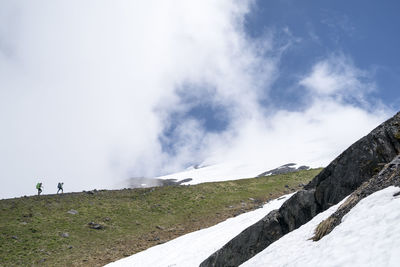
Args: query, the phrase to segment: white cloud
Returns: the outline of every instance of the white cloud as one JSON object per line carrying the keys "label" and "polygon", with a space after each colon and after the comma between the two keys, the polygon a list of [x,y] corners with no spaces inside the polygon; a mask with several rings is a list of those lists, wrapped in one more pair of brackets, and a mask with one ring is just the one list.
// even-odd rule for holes
{"label": "white cloud", "polygon": [[[317,64],[309,76],[303,78],[301,84],[317,95],[304,111],[274,111],[267,115],[258,100],[268,94],[268,87],[279,72],[276,56],[269,56],[270,50],[281,49],[272,45],[271,37],[256,41],[248,39],[243,28],[244,17],[253,1],[186,1],[182,0],[148,1],[122,1],[44,1],[40,2],[16,1],[0,3],[0,178],[3,184],[0,198],[34,193],[34,186],[39,179],[44,183],[46,193],[54,193],[59,180],[64,181],[66,191],[110,187],[128,176],[151,176],[178,169],[190,162],[206,159],[211,163],[229,160],[248,161],[261,160],[279,164],[302,159],[323,164],[388,115],[378,110],[368,111],[338,99],[323,97],[332,94],[345,94],[351,85],[355,96],[366,88],[360,72],[347,73],[355,69],[347,62],[336,65],[328,61]],[[171,124],[171,113],[187,111],[194,103],[183,103],[179,90],[183,90],[188,94],[204,96],[207,101],[226,108],[228,122],[226,131],[218,133],[206,131],[199,121],[192,119],[183,121],[178,125],[173,145],[177,153],[173,155],[164,152],[160,140],[166,127]],[[359,124],[356,128],[350,121],[355,119]]]}
{"label": "white cloud", "polygon": [[371,79],[370,75],[367,71],[363,71],[354,66],[354,65],[350,58],[340,54],[331,56],[326,59],[319,62],[314,65],[312,72],[301,80],[300,84],[308,89],[312,95],[317,95],[318,97],[327,96],[334,96],[344,98],[354,98],[360,101],[364,101],[364,95],[374,90],[375,86]]}
{"label": "white cloud", "polygon": [[97,187],[107,187],[131,175],[155,175],[169,162],[169,155],[163,153],[159,137],[167,123],[163,114],[173,111],[180,100],[175,91],[183,83],[207,84],[216,89],[213,101],[222,102],[233,107],[231,111],[238,114],[256,100],[255,90],[257,83],[253,77],[263,71],[258,71],[259,61],[245,37],[242,27],[243,16],[248,10],[249,1],[171,1],[68,1],[45,1],[32,3],[25,1],[1,2],[0,31],[0,119],[2,127],[0,133],[0,161],[2,165],[0,176],[9,185],[1,190],[0,196],[8,196],[33,193],[34,186],[38,180],[42,180],[48,193],[52,192],[58,180],[64,180],[66,190],[79,190]]}
{"label": "white cloud", "polygon": [[309,73],[303,77],[299,83],[303,87],[297,88],[306,92],[301,100],[307,104],[300,110],[265,110],[258,108],[251,117],[236,120],[232,125],[230,130],[219,136],[213,136],[208,147],[212,149],[208,154],[213,156],[208,159],[208,163],[228,161],[238,161],[242,163],[262,164],[269,168],[290,162],[295,162],[315,166],[325,166],[349,146],[374,128],[394,112],[369,96],[372,86],[372,79],[372,75],[366,71],[356,68],[349,58],[341,56],[336,58],[329,57],[321,62],[317,62]]}

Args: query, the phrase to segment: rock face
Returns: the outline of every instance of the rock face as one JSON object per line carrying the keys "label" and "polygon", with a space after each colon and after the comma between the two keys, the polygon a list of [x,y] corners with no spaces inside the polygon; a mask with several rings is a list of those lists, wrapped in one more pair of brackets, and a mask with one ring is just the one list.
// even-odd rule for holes
{"label": "rock face", "polygon": [[364,198],[376,192],[386,188],[390,186],[400,186],[400,155],[394,158],[390,163],[385,166],[383,170],[369,180],[363,183],[358,189],[354,191],[344,203],[328,218],[320,223],[313,238],[314,241],[318,241],[323,237],[331,232],[335,227],[341,223],[343,217],[359,202]]}
{"label": "rock face", "polygon": [[400,111],[395,116],[376,128],[369,134],[358,141],[345,151],[330,164],[305,187],[305,189],[316,188],[315,194],[316,200],[323,210],[337,203],[356,189],[364,182],[379,172],[383,165],[391,161],[396,155],[400,153]]}
{"label": "rock face", "polygon": [[364,182],[380,171],[382,167],[400,153],[400,112],[376,128],[369,134],[358,141],[341,154],[318,175],[302,190],[297,193],[284,203],[280,209],[273,211],[261,220],[243,231],[204,261],[200,266],[238,266],[256,254],[287,233],[299,227],[310,220],[317,214],[336,204],[359,187]]}

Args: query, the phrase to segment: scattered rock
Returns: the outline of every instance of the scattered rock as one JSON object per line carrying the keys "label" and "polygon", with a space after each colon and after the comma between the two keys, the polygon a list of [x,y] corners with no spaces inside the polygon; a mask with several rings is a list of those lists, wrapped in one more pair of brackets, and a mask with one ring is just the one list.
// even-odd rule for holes
{"label": "scattered rock", "polygon": [[19,224],[26,225],[27,225],[27,222],[23,221]]}
{"label": "scattered rock", "polygon": [[288,186],[286,183],[285,188],[289,188],[289,184]]}
{"label": "scattered rock", "polygon": [[249,198],[250,201],[255,201],[255,199],[253,198]]}
{"label": "scattered rock", "polygon": [[46,260],[46,258],[43,258],[39,260],[38,263],[44,263]]}
{"label": "scattered rock", "polygon": [[69,233],[65,232],[66,233],[61,233],[61,236],[65,238],[68,238],[69,237]]}
{"label": "scattered rock", "polygon": [[178,181],[177,179],[159,179],[159,181],[161,184],[161,186],[170,186],[181,185],[181,184],[189,182],[193,180],[192,178],[186,178]]}
{"label": "scattered rock", "polygon": [[92,191],[88,191],[85,193],[92,195],[95,193]]}
{"label": "scattered rock", "polygon": [[106,216],[103,220],[106,222],[112,221],[111,220],[111,218],[107,217]]}
{"label": "scattered rock", "polygon": [[77,213],[79,212],[73,209],[70,210],[66,212],[73,215],[79,214]]}
{"label": "scattered rock", "polygon": [[157,225],[156,228],[160,230],[165,230],[165,228],[159,225]]}
{"label": "scattered rock", "polygon": [[89,228],[99,230],[104,229],[104,226],[103,225],[92,222],[89,222],[88,224]]}
{"label": "scattered rock", "polygon": [[392,196],[395,197],[400,196],[400,191],[396,193]]}
{"label": "scattered rock", "polygon": [[157,235],[156,237],[148,239],[148,241],[159,241],[160,239]]}
{"label": "scattered rock", "polygon": [[15,240],[18,240],[18,238],[19,237],[15,236],[10,237]]}
{"label": "scattered rock", "polygon": [[71,249],[74,247],[71,245],[70,245],[66,248]]}

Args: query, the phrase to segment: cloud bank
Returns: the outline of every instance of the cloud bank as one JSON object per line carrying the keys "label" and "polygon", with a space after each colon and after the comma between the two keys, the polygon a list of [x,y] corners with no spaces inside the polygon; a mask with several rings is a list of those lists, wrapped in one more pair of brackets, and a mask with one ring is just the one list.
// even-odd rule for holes
{"label": "cloud bank", "polygon": [[[264,105],[260,100],[267,98],[270,89],[279,72],[279,55],[285,47],[276,45],[271,34],[255,41],[247,36],[244,27],[245,17],[254,5],[253,1],[200,1],[194,2],[171,0],[167,1],[68,1],[46,1],[32,3],[25,1],[0,2],[0,9],[0,178],[5,185],[0,192],[0,198],[33,193],[36,182],[40,180],[44,183],[45,194],[55,192],[57,181],[64,181],[66,191],[77,191],[95,188],[110,188],[119,181],[134,176],[154,176],[178,170],[194,162],[206,162],[211,164],[223,161],[261,161],[275,164],[299,160],[324,165],[343,149],[382,121],[390,112],[381,107],[367,108],[366,94],[371,90],[371,81],[364,80],[369,74],[358,69],[344,56],[336,61],[331,58],[320,61],[299,80],[297,89],[302,90],[308,103],[300,110],[281,110]],[[218,124],[224,124],[217,131],[206,126],[211,117]],[[212,115],[201,116],[208,109]]]}

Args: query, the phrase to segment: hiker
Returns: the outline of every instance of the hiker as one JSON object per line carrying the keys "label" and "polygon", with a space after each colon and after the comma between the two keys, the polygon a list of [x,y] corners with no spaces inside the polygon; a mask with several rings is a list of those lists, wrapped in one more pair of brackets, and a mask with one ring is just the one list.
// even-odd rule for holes
{"label": "hiker", "polygon": [[38,184],[37,182],[36,188],[38,191],[38,196],[41,194],[42,190],[42,184],[40,181]]}
{"label": "hiker", "polygon": [[62,183],[59,182],[57,188],[58,188],[57,195],[61,189],[61,193],[63,193],[63,184],[65,183],[61,182]]}

